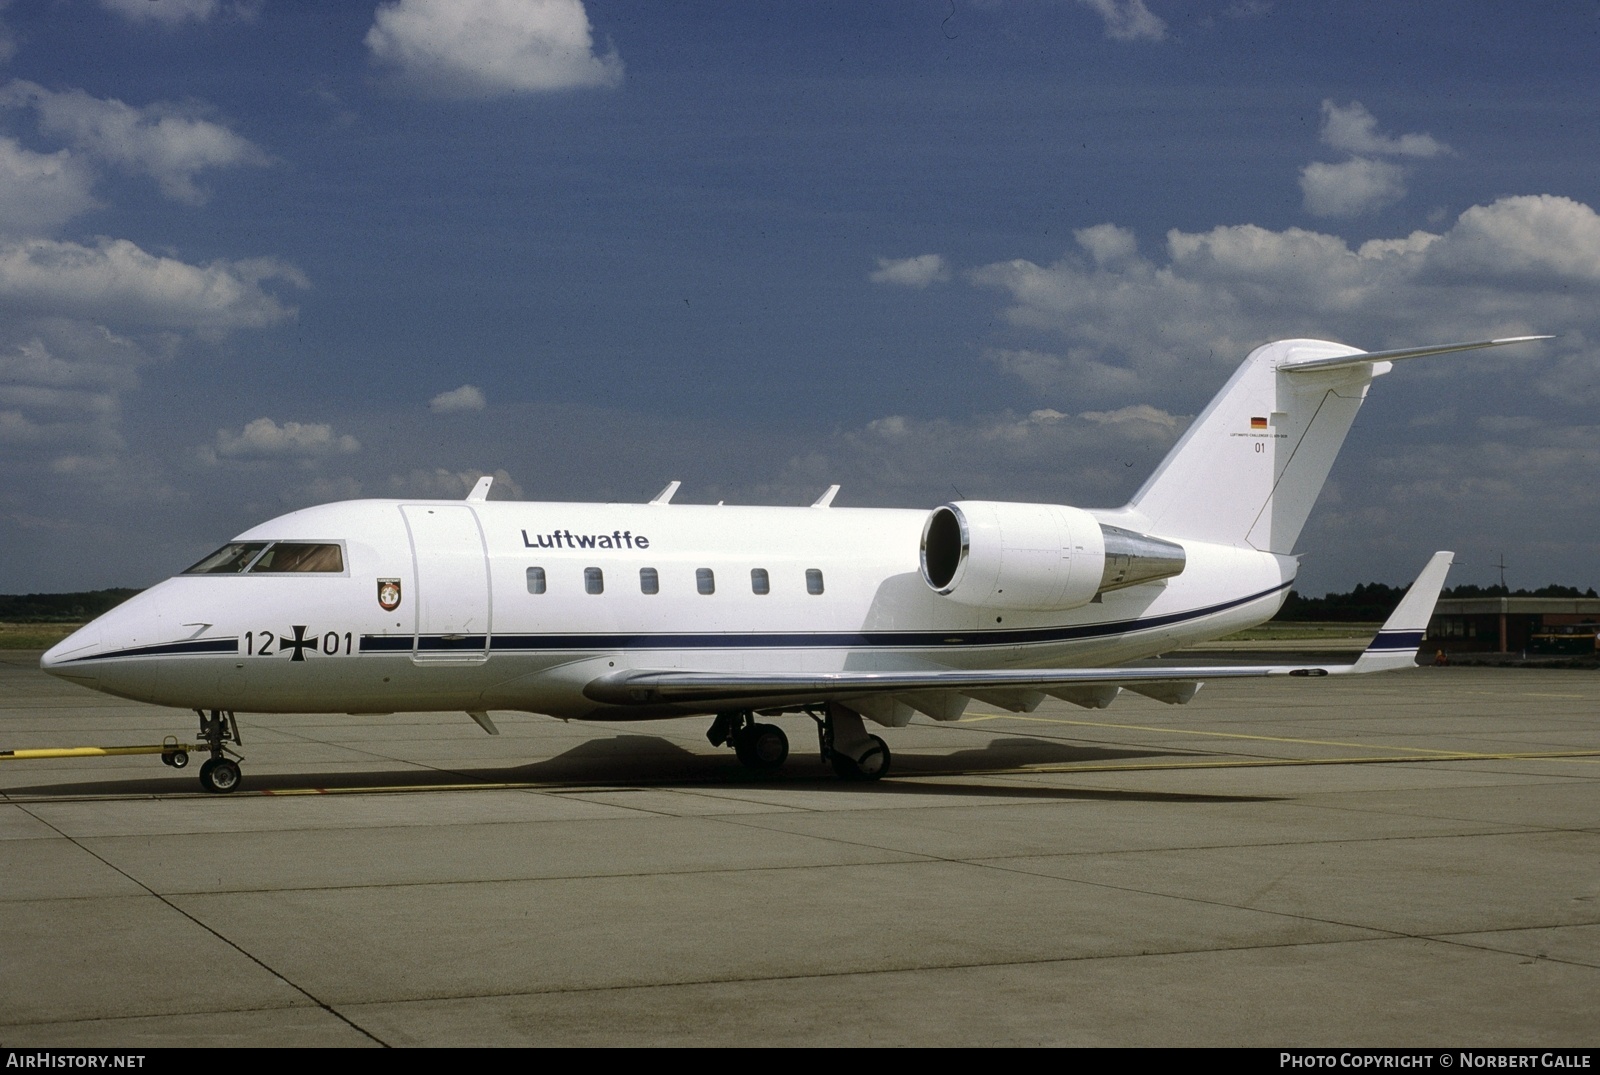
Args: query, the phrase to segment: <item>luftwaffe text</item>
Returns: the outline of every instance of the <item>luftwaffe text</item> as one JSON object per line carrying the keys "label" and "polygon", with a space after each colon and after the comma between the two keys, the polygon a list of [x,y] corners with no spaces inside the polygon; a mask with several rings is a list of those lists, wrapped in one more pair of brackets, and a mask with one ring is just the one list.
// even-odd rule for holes
{"label": "luftwaffe text", "polygon": [[611,534],[574,534],[569,530],[555,530],[546,534],[530,534],[526,529],[521,531],[524,547],[529,548],[560,549],[626,549],[649,550],[650,540],[642,535],[634,535],[629,531],[615,531]]}

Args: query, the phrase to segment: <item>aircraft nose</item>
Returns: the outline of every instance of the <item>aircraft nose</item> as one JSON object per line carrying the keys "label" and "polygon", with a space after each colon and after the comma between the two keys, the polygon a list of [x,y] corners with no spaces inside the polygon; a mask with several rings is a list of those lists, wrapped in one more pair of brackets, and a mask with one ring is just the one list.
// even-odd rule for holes
{"label": "aircraft nose", "polygon": [[99,622],[95,621],[81,628],[45,652],[40,659],[41,670],[52,675],[93,687],[99,681],[98,668],[93,660],[88,660],[100,647],[102,631]]}

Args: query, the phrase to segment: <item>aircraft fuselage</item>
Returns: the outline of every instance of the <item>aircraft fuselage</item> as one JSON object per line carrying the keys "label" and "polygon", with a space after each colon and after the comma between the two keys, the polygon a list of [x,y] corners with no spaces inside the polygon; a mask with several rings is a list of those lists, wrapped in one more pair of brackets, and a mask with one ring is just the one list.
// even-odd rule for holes
{"label": "aircraft fuselage", "polygon": [[1188,562],[1179,576],[1111,591],[1066,612],[980,607],[952,600],[932,590],[919,569],[919,544],[929,512],[913,510],[455,501],[367,500],[318,506],[279,517],[239,535],[236,543],[293,542],[338,547],[339,570],[184,573],[151,588],[71,636],[45,656],[46,670],[112,694],[164,705],[245,712],[367,712],[514,709],[589,720],[679,716],[698,707],[604,705],[585,695],[584,686],[618,669],[817,672],[1096,666],[1156,654],[1263,622],[1280,607],[1296,567],[1292,557],[1181,539]]}

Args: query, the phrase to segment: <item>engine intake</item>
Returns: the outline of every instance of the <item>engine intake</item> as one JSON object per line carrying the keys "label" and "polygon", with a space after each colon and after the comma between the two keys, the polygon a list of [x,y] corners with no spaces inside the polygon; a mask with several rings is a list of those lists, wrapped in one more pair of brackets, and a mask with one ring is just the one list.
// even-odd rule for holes
{"label": "engine intake", "polygon": [[1066,506],[999,502],[963,501],[936,508],[925,522],[921,543],[921,565],[924,581],[937,592],[967,605],[1028,610],[1064,610],[1089,603],[1099,593],[1179,575],[1187,562],[1181,545],[1101,523],[1084,510]]}

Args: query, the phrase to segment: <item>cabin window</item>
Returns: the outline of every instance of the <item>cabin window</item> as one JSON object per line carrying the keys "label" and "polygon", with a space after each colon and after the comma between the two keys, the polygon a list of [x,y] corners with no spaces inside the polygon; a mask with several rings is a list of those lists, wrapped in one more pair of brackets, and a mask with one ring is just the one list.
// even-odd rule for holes
{"label": "cabin window", "polygon": [[262,550],[267,547],[267,542],[234,542],[226,545],[201,560],[183,572],[185,574],[226,574],[243,572]]}
{"label": "cabin window", "polygon": [[657,569],[647,567],[640,569],[640,587],[643,594],[654,595],[659,593],[659,575]]}
{"label": "cabin window", "polygon": [[751,578],[752,592],[757,595],[766,595],[770,593],[770,582],[768,570],[761,568],[753,568],[751,572]]}
{"label": "cabin window", "polygon": [[806,569],[806,586],[808,594],[815,595],[821,595],[824,591],[823,575],[821,569]]}
{"label": "cabin window", "polygon": [[272,545],[253,562],[248,569],[249,573],[342,573],[344,569],[342,550],[338,544],[326,543],[276,542]]}
{"label": "cabin window", "polygon": [[547,586],[545,569],[541,567],[527,567],[526,572],[526,583],[528,594],[545,594]]}
{"label": "cabin window", "polygon": [[603,594],[604,589],[603,570],[597,567],[589,567],[584,569],[584,580],[586,593],[593,595]]}
{"label": "cabin window", "polygon": [[710,595],[715,592],[714,571],[708,568],[701,568],[696,570],[696,583],[698,592],[702,595]]}

